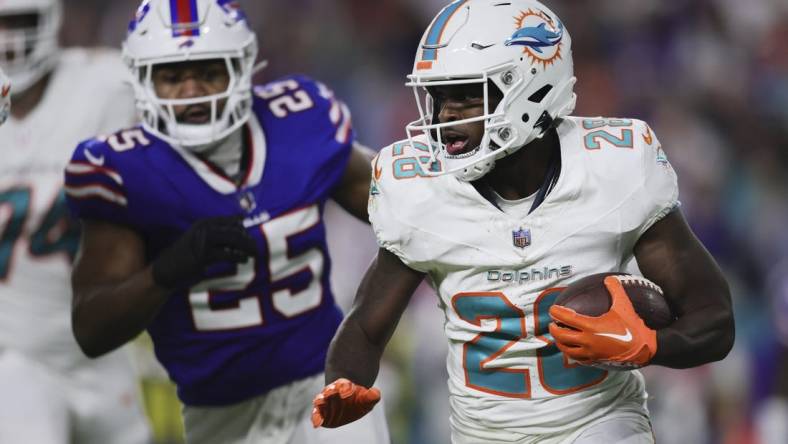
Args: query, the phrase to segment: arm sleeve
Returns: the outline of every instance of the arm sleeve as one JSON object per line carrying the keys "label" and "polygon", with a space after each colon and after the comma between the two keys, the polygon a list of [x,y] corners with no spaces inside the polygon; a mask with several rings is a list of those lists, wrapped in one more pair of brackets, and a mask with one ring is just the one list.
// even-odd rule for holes
{"label": "arm sleeve", "polygon": [[638,121],[636,126],[642,126],[643,139],[642,152],[642,170],[643,178],[642,187],[639,199],[643,206],[643,220],[638,229],[637,238],[647,231],[653,224],[660,220],[679,206],[677,177],[658,139],[646,122]]}
{"label": "arm sleeve", "polygon": [[325,196],[329,196],[340,182],[350,157],[355,137],[350,110],[345,103],[336,97],[333,91],[323,84],[304,76],[294,76],[293,78],[308,95],[313,104],[313,108],[300,116],[296,113],[297,119],[304,119],[299,126],[304,132],[301,136],[313,138],[314,142],[310,143],[311,152],[306,155],[320,164],[311,178],[310,187],[316,193]]}
{"label": "arm sleeve", "polygon": [[128,224],[128,195],[125,181],[119,169],[113,165],[111,151],[104,142],[97,139],[91,139],[80,144],[74,152],[70,161],[65,169],[64,187],[67,204],[73,216],[77,218],[99,220],[126,225]]}
{"label": "arm sleeve", "polygon": [[429,272],[429,261],[425,243],[418,240],[422,232],[410,222],[408,216],[413,210],[408,199],[408,195],[413,192],[418,192],[411,187],[418,184],[418,178],[411,181],[403,181],[395,178],[391,170],[392,160],[390,147],[382,150],[372,161],[373,178],[370,187],[370,197],[368,207],[369,216],[378,245],[395,255],[408,267],[423,273]]}

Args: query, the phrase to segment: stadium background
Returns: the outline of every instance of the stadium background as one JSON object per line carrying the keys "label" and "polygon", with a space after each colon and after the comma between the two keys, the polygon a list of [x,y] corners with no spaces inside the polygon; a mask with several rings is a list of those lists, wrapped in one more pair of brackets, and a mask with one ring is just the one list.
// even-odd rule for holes
{"label": "stadium background", "polygon": [[[767,443],[788,419],[788,413],[766,408],[779,396],[788,396],[788,149],[788,2],[777,0],[570,1],[556,0],[547,3],[562,17],[573,38],[578,100],[577,115],[632,116],[650,121],[679,175],[683,209],[696,233],[721,264],[733,290],[737,328],[736,347],[724,362],[684,371],[653,368],[646,371],[656,432],[660,443]],[[411,92],[402,85],[423,31],[444,0],[405,0],[381,2],[365,0],[291,0],[287,1],[241,1],[259,37],[261,57],[271,61],[259,80],[270,80],[289,72],[304,72],[327,83],[350,105],[359,139],[377,149],[404,136],[403,125],[417,114]],[[395,443],[445,443],[448,429],[442,316],[430,291],[424,288],[414,299],[388,351],[380,380]],[[119,46],[137,2],[133,0],[67,0],[62,40],[65,46]],[[330,242],[338,254],[341,276],[333,284],[342,305],[348,307],[356,284],[376,248],[370,234],[361,225],[344,217],[331,207],[328,214],[334,219]],[[160,444],[181,442],[178,405],[163,373],[150,361],[142,339],[137,349],[148,410]]]}

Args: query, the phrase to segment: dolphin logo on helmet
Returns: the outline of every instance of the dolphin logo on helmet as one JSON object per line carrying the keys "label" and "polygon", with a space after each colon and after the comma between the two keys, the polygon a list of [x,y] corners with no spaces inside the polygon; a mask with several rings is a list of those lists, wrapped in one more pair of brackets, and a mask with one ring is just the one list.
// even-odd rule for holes
{"label": "dolphin logo on helmet", "polygon": [[551,47],[560,44],[563,37],[563,24],[559,21],[559,26],[556,32],[551,31],[546,28],[546,23],[541,23],[535,27],[527,27],[519,29],[509,38],[505,42],[506,46],[518,45],[527,46],[540,53],[543,52],[541,48],[546,47]]}

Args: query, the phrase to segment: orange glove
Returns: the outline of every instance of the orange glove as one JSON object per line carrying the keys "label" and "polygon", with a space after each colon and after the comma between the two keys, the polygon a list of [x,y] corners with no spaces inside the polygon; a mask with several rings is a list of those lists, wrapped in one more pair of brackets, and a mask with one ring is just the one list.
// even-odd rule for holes
{"label": "orange glove", "polygon": [[315,428],[321,427],[335,428],[357,420],[367,414],[381,398],[380,391],[376,388],[367,389],[344,378],[340,378],[325,387],[313,400],[312,423]]}
{"label": "orange glove", "polygon": [[642,367],[650,362],[657,350],[656,331],[646,326],[644,322],[636,313],[618,277],[610,275],[604,279],[604,283],[611,296],[612,302],[609,311],[597,317],[581,315],[566,307],[554,305],[550,307],[549,314],[555,322],[549,324],[549,331],[555,340],[557,347],[568,357],[582,364],[589,364],[628,369]]}

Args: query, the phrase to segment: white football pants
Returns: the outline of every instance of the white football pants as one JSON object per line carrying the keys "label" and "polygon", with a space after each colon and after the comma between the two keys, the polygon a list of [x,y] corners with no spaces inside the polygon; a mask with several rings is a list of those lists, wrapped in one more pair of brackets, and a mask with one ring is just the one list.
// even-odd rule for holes
{"label": "white football pants", "polygon": [[16,351],[0,348],[0,443],[71,444],[146,444],[150,442],[150,434],[147,421],[140,408],[138,388],[129,368],[129,363],[122,354],[109,355],[95,360],[67,375],[60,374]]}
{"label": "white football pants", "polygon": [[184,406],[183,415],[187,444],[259,444],[346,444],[353,443],[376,444],[389,444],[390,440],[382,402],[378,403],[373,410],[362,418],[348,425],[334,429],[321,428],[313,429],[311,422],[312,400],[324,387],[323,374],[297,381],[246,401],[234,405],[218,407],[206,407]]}

